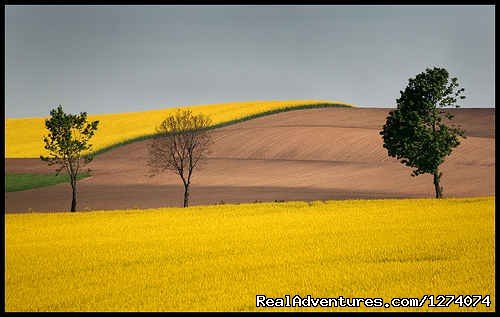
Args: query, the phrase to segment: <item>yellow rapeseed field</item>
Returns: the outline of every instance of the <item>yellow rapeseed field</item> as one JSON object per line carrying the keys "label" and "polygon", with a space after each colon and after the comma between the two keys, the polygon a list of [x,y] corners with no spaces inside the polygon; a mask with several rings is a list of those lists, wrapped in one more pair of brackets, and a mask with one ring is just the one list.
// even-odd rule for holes
{"label": "yellow rapeseed field", "polygon": [[[100,120],[98,130],[91,142],[94,146],[95,151],[127,140],[155,133],[155,127],[167,116],[179,108],[168,108],[157,110],[111,114],[89,115],[88,120]],[[46,155],[43,142],[43,135],[48,134],[43,121],[47,118],[13,118],[5,120],[5,158],[38,158],[41,154]],[[288,101],[255,101],[189,106],[184,107],[190,109],[195,113],[202,113],[210,115],[214,124],[236,120],[261,113],[280,109],[327,103],[348,106],[352,105],[340,102],[315,100],[290,100]]]}
{"label": "yellow rapeseed field", "polygon": [[[440,311],[445,310],[494,311],[495,294],[494,227],[494,198],[378,200],[241,204],[141,210],[61,213],[6,214],[6,241],[5,302],[7,311],[262,311],[290,310],[349,311],[412,310]],[[380,297],[387,301],[394,297],[421,297],[425,295],[490,295],[492,306],[479,305],[475,308],[459,308],[456,304],[446,308],[339,308],[256,308],[256,294],[282,298],[286,294],[317,297]]]}

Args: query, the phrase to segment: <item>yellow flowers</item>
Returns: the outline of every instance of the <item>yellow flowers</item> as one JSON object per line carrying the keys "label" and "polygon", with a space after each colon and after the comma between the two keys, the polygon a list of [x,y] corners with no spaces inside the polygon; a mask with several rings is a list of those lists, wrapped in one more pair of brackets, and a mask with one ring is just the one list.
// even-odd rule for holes
{"label": "yellow flowers", "polygon": [[460,308],[453,305],[449,309],[425,307],[421,309],[395,308],[255,308],[256,294],[282,298],[285,294],[318,297],[381,297],[387,301],[394,297],[420,297],[424,295],[461,294],[491,295],[491,302],[495,303],[494,282],[494,197],[483,198],[327,201],[204,206],[142,210],[60,213],[6,214],[6,243],[5,301],[7,311],[274,311],[279,310],[302,311],[377,311],[384,310],[403,311],[416,310],[439,311],[494,311],[495,307]]}
{"label": "yellow flowers", "polygon": [[[89,115],[87,119],[100,121],[98,130],[91,141],[95,151],[124,141],[147,135],[153,134],[157,125],[169,114],[173,112],[176,108],[113,114]],[[47,154],[43,147],[43,136],[47,133],[44,123],[45,118],[22,118],[18,119],[6,119],[5,158],[38,157],[42,154]],[[348,106],[352,106],[341,102],[335,102],[316,100],[294,100],[290,101],[254,101],[191,106],[186,106],[193,110],[194,114],[201,113],[209,115],[215,124],[231,121],[269,111],[273,111],[290,107],[298,107],[306,105],[323,104],[327,103]]]}

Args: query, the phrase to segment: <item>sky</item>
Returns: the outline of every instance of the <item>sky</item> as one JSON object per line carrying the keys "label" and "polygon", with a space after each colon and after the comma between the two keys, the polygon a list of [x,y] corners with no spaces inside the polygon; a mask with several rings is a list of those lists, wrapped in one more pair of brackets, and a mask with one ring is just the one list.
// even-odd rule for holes
{"label": "sky", "polygon": [[396,100],[411,78],[431,67],[443,67],[464,86],[467,98],[460,103],[464,107],[495,107],[495,17],[493,5],[433,6],[384,5],[368,6],[331,5],[327,6],[244,6],[172,6],[65,6],[5,5],[5,114],[7,118],[48,116],[50,110],[60,104],[70,113],[85,111],[90,114],[138,111],[188,105],[258,100],[318,99],[342,101],[364,107],[395,107]]}

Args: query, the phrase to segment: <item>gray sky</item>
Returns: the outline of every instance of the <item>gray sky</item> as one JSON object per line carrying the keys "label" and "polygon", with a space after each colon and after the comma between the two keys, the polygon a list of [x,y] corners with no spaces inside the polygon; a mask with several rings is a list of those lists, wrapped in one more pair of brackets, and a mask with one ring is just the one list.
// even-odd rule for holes
{"label": "gray sky", "polygon": [[63,103],[66,112],[108,113],[147,110],[183,105],[253,100],[315,99],[338,100],[362,106],[392,107],[410,78],[432,66],[445,67],[453,77],[457,77],[467,96],[462,105],[466,107],[495,107],[494,56],[494,6],[196,6],[9,6],[5,8],[5,111],[6,117],[47,116],[51,108]]}

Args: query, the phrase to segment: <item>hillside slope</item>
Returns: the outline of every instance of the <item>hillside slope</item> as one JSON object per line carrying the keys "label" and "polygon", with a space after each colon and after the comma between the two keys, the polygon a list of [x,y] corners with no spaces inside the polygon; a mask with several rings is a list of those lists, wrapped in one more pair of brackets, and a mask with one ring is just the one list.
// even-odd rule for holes
{"label": "hillside slope", "polygon": [[[390,109],[358,108],[327,108],[294,111],[272,115],[214,130],[214,144],[211,149],[210,158],[202,168],[194,174],[191,197],[192,204],[212,204],[222,202],[251,202],[256,201],[404,197],[433,197],[432,177],[428,175],[410,177],[411,170],[388,156],[379,133]],[[78,209],[102,209],[141,208],[167,206],[180,206],[182,202],[182,186],[177,176],[170,172],[150,178],[146,164],[148,140],[130,144],[100,155],[89,165],[93,176],[80,182]],[[495,147],[494,109],[454,109],[455,121],[463,126],[468,136],[443,165],[443,177],[444,195],[448,197],[481,196],[494,195]],[[50,187],[6,194],[6,211],[11,212],[32,210],[67,210],[70,203],[70,188],[66,183]],[[6,172],[45,172],[50,169],[37,159],[6,159]]]}
{"label": "hillside slope", "polygon": [[[95,151],[104,151],[117,145],[146,138],[156,133],[155,129],[164,118],[181,108],[191,110],[196,114],[202,113],[211,117],[213,126],[219,126],[272,113],[307,108],[326,107],[351,107],[350,104],[333,101],[311,100],[297,100],[269,101],[258,101],[234,102],[217,104],[195,105],[136,112],[105,114],[89,115],[88,120],[99,120],[98,130],[92,140]],[[45,118],[6,118],[5,123],[5,158],[37,158],[41,155],[48,154],[44,148],[43,138],[47,133],[45,126]]]}

